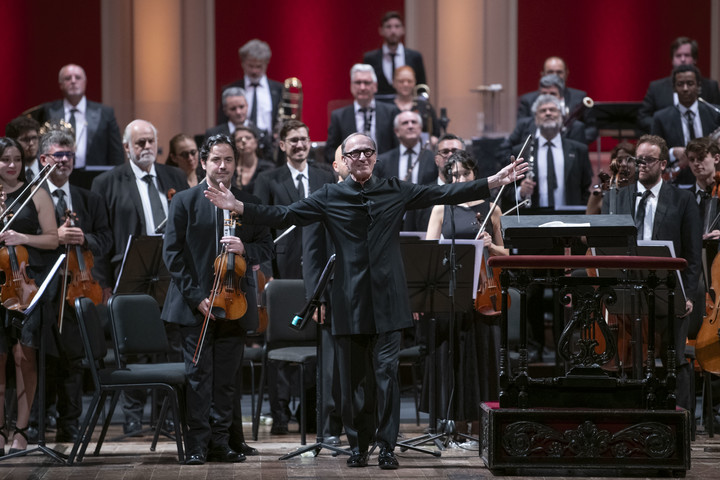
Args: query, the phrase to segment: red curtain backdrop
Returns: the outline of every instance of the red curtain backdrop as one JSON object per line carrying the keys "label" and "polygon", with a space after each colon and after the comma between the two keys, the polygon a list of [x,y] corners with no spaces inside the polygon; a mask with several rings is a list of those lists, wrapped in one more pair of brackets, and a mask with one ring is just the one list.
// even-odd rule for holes
{"label": "red curtain backdrop", "polygon": [[273,53],[267,72],[269,78],[282,82],[289,77],[297,77],[302,81],[304,95],[303,120],[310,128],[311,139],[323,142],[327,136],[328,115],[327,102],[338,99],[351,99],[349,71],[353,64],[362,61],[363,52],[381,47],[382,40],[378,33],[379,20],[385,12],[392,10],[403,12],[404,0],[367,0],[361,3],[332,0],[317,0],[310,2],[271,1],[255,2],[238,2],[234,0],[216,0],[216,90],[219,99],[222,87],[242,76],[237,49],[250,39],[258,38],[269,43]]}
{"label": "red curtain backdrop", "polygon": [[562,0],[519,0],[518,5],[518,95],[536,89],[544,58],[554,55],[564,58],[570,71],[568,85],[586,91],[594,101],[641,101],[650,81],[669,75],[671,69],[670,44],[678,36],[688,36],[697,40],[699,45],[699,69],[706,75],[710,71],[710,22],[711,0],[614,0],[592,1]]}
{"label": "red curtain backdrop", "polygon": [[80,64],[85,70],[88,78],[87,95],[90,100],[101,101],[101,14],[100,1],[10,0],[0,2],[0,16],[3,20],[0,30],[0,56],[3,60],[3,73],[0,77],[0,90],[2,97],[0,104],[0,134],[4,136],[4,128],[7,123],[25,110],[41,103],[60,98],[58,83],[58,71],[64,65],[70,63]]}

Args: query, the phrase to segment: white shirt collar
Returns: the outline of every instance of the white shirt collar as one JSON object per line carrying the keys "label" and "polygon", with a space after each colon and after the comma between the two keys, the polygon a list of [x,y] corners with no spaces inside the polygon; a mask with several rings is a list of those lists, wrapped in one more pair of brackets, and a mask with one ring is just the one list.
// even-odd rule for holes
{"label": "white shirt collar", "polygon": [[72,109],[75,108],[79,112],[84,115],[87,109],[87,100],[84,95],[78,104],[74,106],[66,99],[63,100],[63,106],[66,119]]}
{"label": "white shirt collar", "polygon": [[685,114],[688,110],[692,111],[697,117],[699,115],[699,111],[698,102],[697,99],[689,108],[682,105],[682,104],[678,103],[677,106],[682,116],[685,116]]}
{"label": "white shirt collar", "polygon": [[[55,191],[58,190],[62,190],[65,194],[65,198],[69,198],[70,196],[70,186],[69,182],[66,181],[64,185],[60,187],[57,187],[53,182],[49,181],[47,183],[51,197]],[[67,199],[66,202],[68,201]]]}
{"label": "white shirt collar", "polygon": [[305,166],[305,170],[302,171],[298,170],[293,166],[292,166],[290,162],[286,162],[286,164],[290,171],[292,176],[293,180],[296,180],[298,175],[302,173],[305,177],[309,179],[307,164]]}
{"label": "white shirt collar", "polygon": [[[265,88],[269,88],[269,83],[266,75],[264,75],[256,82],[258,83],[260,87]],[[244,82],[246,93],[247,94],[248,94],[247,89],[251,88],[251,86],[253,82],[252,78],[251,80],[247,75],[245,76],[244,77]]]}
{"label": "white shirt collar", "polygon": [[[652,191],[652,196],[656,198],[659,196],[659,192],[662,186],[663,181],[661,178],[660,181],[654,186],[650,188],[651,193]],[[645,186],[638,182],[637,184],[638,190],[636,191],[640,194],[643,194],[647,189]]]}
{"label": "white shirt collar", "polygon": [[154,162],[152,165],[149,172],[146,172],[138,167],[132,160],[127,160],[135,176],[138,180],[142,180],[148,173],[154,177],[157,177],[156,171]]}
{"label": "white shirt collar", "polygon": [[[400,57],[404,58],[404,46],[402,42],[400,42],[397,47],[395,51],[397,57],[395,58]],[[389,46],[385,43],[383,43],[382,50],[383,56],[388,55],[389,55],[390,51]]]}
{"label": "white shirt collar", "polygon": [[[361,107],[360,104],[356,101],[353,102],[355,114],[357,115]],[[376,108],[376,102],[374,98],[370,103],[368,107],[373,110],[377,109]]]}

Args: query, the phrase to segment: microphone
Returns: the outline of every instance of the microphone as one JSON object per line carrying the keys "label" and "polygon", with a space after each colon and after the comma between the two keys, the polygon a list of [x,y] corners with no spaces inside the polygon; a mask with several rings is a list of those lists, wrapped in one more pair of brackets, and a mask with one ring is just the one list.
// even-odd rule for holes
{"label": "microphone", "polygon": [[302,330],[317,308],[320,304],[320,298],[326,288],[334,269],[336,255],[334,253],[329,259],[322,273],[311,298],[302,310],[294,316],[291,322],[290,327],[297,330]]}
{"label": "microphone", "polygon": [[446,133],[447,128],[449,124],[450,120],[447,116],[447,108],[443,107],[440,112],[440,117],[438,120],[438,122],[441,128],[443,133]]}

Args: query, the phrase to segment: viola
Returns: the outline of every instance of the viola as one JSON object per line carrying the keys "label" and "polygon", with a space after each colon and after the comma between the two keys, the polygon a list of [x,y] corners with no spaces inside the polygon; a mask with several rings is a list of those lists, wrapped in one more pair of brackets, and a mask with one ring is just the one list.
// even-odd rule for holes
{"label": "viola", "polygon": [[[33,279],[29,278],[27,274],[28,258],[28,251],[24,246],[20,245],[11,246],[7,245],[0,248],[0,268],[5,274],[5,282],[2,286],[0,294],[0,300],[5,308],[12,310],[21,311],[26,309],[29,305],[37,292],[38,288]],[[12,212],[7,212],[3,220],[7,223],[12,217]]]}
{"label": "viola", "polygon": [[[71,279],[67,286],[67,291],[65,297],[70,305],[74,305],[76,299],[82,297],[90,298],[96,306],[102,302],[103,296],[102,288],[93,277],[91,271],[94,265],[94,257],[90,250],[79,245],[67,245],[67,271]],[[69,226],[76,227],[77,217],[76,213],[66,210],[66,219],[69,219]]]}

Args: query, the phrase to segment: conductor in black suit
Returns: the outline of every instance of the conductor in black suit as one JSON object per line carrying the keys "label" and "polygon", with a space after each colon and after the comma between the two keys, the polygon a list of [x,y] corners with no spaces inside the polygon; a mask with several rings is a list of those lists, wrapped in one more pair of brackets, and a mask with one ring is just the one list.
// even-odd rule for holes
{"label": "conductor in black suit", "polygon": [[[639,138],[636,150],[636,159],[638,171],[638,181],[620,189],[617,196],[619,214],[633,214],[638,231],[637,238],[648,240],[672,240],[676,257],[687,259],[688,265],[681,273],[682,282],[689,295],[698,284],[701,266],[702,234],[699,214],[694,194],[688,190],[678,188],[662,180],[661,175],[667,164],[669,157],[666,142],[658,136],[646,135]],[[667,317],[659,315],[656,332],[663,336],[663,346],[660,351],[665,351],[668,342],[674,342],[676,351],[677,373],[676,396],[678,405],[686,409],[693,409],[695,405],[691,381],[692,369],[685,357],[685,347],[689,322],[688,316],[694,308],[693,301],[688,297],[685,306],[685,316],[675,319],[675,331],[667,332]],[[609,209],[608,196],[604,196],[602,212],[607,213]],[[667,356],[662,355],[663,362]]]}
{"label": "conductor in black suit", "polygon": [[[123,144],[130,161],[98,176],[93,180],[91,190],[103,197],[113,235],[113,242],[109,257],[95,263],[98,268],[98,280],[104,288],[106,298],[110,296],[111,289],[115,284],[128,241],[130,236],[154,235],[166,217],[170,194],[188,189],[187,178],[181,169],[156,163],[158,142],[156,128],[149,122],[137,119],[133,121],[126,127],[123,138]],[[137,395],[130,393],[124,394],[125,403],[123,407],[125,415],[124,433],[138,433],[141,429],[145,391],[137,391]]]}
{"label": "conductor in black suit", "polygon": [[346,137],[353,133],[364,133],[372,138],[377,146],[377,153],[381,154],[397,146],[397,139],[393,130],[393,120],[399,111],[394,104],[376,101],[375,96],[377,89],[378,78],[372,67],[366,64],[354,64],[350,71],[351,81],[350,89],[354,99],[353,104],[333,111],[331,115],[325,150],[326,163],[331,164],[334,158],[334,152]]}
{"label": "conductor in black suit", "polygon": [[[653,121],[653,115],[664,108],[679,104],[671,75],[651,82],[638,112],[637,117],[639,129],[645,133],[651,132]],[[695,40],[687,37],[677,37],[671,45],[671,60],[673,69],[682,65],[695,65],[698,57],[698,45]],[[701,78],[699,84],[699,95],[708,102],[714,104],[720,104],[720,91],[717,81],[707,78]]]}
{"label": "conductor in black suit", "polygon": [[[200,160],[207,177],[198,185],[177,194],[171,205],[163,248],[163,259],[172,278],[162,313],[162,319],[179,325],[183,340],[183,352],[187,375],[186,400],[188,464],[199,465],[207,461],[240,462],[245,460],[245,456],[229,447],[229,430],[233,415],[236,375],[242,363],[246,330],[257,328],[256,286],[253,280],[252,269],[271,257],[273,248],[269,228],[236,223],[229,212],[218,209],[204,197],[203,191],[210,185],[215,187],[221,182],[229,185],[236,168],[238,152],[233,142],[226,136],[218,135],[208,139],[201,149]],[[243,259],[247,267],[244,276],[238,280],[247,300],[247,313],[239,319],[225,319],[224,310],[212,306],[209,296],[214,282],[213,263],[223,249],[227,252]],[[201,354],[193,361],[206,314],[212,307],[212,316],[208,323]],[[257,198],[243,191],[232,188],[230,195],[244,202],[258,202]]]}
{"label": "conductor in black suit", "polygon": [[396,69],[404,65],[412,67],[415,72],[417,84],[426,84],[426,78],[422,55],[417,51],[406,48],[402,42],[405,32],[402,17],[398,11],[389,11],[383,15],[379,29],[379,34],[385,39],[382,48],[364,53],[363,63],[371,65],[374,69],[378,80],[378,95],[391,95],[396,93],[393,83],[393,76]]}
{"label": "conductor in black suit", "polygon": [[343,143],[343,157],[351,175],[343,182],[328,184],[307,198],[288,206],[264,206],[239,202],[225,187],[208,189],[204,194],[220,207],[231,209],[242,215],[244,223],[259,223],[277,226],[300,225],[323,222],[333,241],[337,257],[331,294],[333,311],[332,331],[337,345],[342,397],[342,418],[352,453],[347,463],[352,467],[367,467],[369,445],[373,438],[380,448],[379,467],[385,469],[397,469],[398,463],[393,452],[399,429],[400,401],[397,369],[402,330],[413,325],[398,235],[404,213],[409,209],[423,208],[436,203],[453,204],[489,196],[490,189],[520,178],[528,166],[518,161],[507,166],[495,175],[473,182],[444,185],[418,185],[396,179],[381,179],[372,175],[376,160],[376,146],[371,138],[363,134],[352,134]]}
{"label": "conductor in black suit", "polygon": [[693,65],[680,65],[674,69],[672,74],[673,84],[678,101],[677,105],[670,105],[657,112],[653,115],[652,134],[662,137],[666,142],[670,150],[670,164],[677,164],[680,171],[675,181],[679,184],[694,184],[694,177],[690,170],[685,152],[685,146],[693,139],[709,135],[720,125],[720,114],[709,106],[698,101],[700,90],[700,71]]}
{"label": "conductor in black suit", "polygon": [[[42,137],[40,147],[40,162],[43,166],[50,164],[58,165],[43,185],[53,200],[58,227],[59,249],[49,254],[54,259],[60,253],[65,253],[67,247],[74,248],[78,246],[89,249],[95,258],[102,258],[109,250],[112,244],[112,236],[102,198],[90,191],[70,184],[69,178],[73,170],[74,152],[74,138],[69,132],[53,130]],[[56,442],[73,442],[77,440],[79,419],[82,413],[83,373],[82,361],[83,351],[73,305],[65,305],[63,327],[58,338],[60,340],[59,351],[56,361],[48,362],[48,390],[51,404],[55,393],[57,393],[57,402],[56,406],[58,415],[56,438]],[[73,213],[72,219],[66,216],[67,209]],[[56,307],[63,300],[57,296]]]}
{"label": "conductor in black suit", "polygon": [[60,69],[58,81],[64,98],[45,104],[40,114],[39,122],[65,120],[72,125],[75,132],[76,147],[75,170],[83,169],[87,166],[104,165],[119,165],[123,163],[125,158],[121,142],[120,133],[113,108],[88,100],[85,95],[87,79],[84,69],[78,65],[68,64]]}

